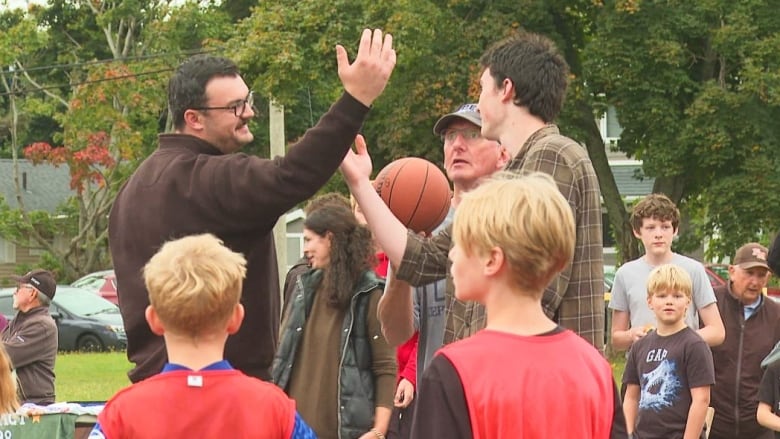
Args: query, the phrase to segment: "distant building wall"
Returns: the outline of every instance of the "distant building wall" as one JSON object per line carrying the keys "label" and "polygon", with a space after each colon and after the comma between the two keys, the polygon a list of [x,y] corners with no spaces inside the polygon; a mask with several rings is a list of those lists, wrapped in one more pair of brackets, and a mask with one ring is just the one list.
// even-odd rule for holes
{"label": "distant building wall", "polygon": [[[22,199],[26,212],[40,210],[52,213],[74,193],[70,188],[70,181],[69,168],[65,165],[57,167],[49,164],[43,164],[33,165],[29,160],[21,159],[16,162],[16,172],[18,176]],[[13,283],[8,277],[18,272],[17,267],[38,265],[43,249],[35,247],[18,246],[0,235],[0,286],[7,286]],[[14,177],[14,161],[10,159],[0,159],[0,194],[11,208],[18,208],[16,184]],[[66,245],[67,237],[57,236],[52,244],[58,246]]]}

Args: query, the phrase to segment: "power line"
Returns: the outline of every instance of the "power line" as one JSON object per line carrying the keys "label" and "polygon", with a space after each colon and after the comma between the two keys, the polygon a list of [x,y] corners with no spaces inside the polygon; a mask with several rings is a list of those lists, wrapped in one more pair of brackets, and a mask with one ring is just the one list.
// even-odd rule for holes
{"label": "power line", "polygon": [[[118,62],[128,62],[142,61],[157,58],[177,56],[189,56],[214,52],[223,50],[222,46],[214,49],[202,49],[178,52],[169,52],[137,56],[90,61],[76,63],[47,65],[13,70],[14,73],[31,72],[43,70],[51,70],[60,68],[67,69]],[[132,74],[116,76],[111,78],[104,78],[85,81],[74,83],[62,84],[40,87],[29,90],[19,90],[8,92],[1,92],[0,97],[8,96],[12,95],[17,96],[21,96],[45,90],[58,89],[65,87],[73,87],[90,84],[124,79],[142,76],[146,76],[173,71],[175,68],[166,68],[157,70]]]}
{"label": "power line", "polygon": [[17,96],[26,95],[35,92],[52,89],[58,89],[64,87],[74,87],[76,86],[124,79],[157,74],[174,70],[174,68],[165,68],[157,70],[137,73],[135,74],[122,75],[109,78],[103,78],[92,80],[75,83],[63,84],[41,87],[30,90],[23,90],[8,92],[4,92],[0,93],[0,97],[12,95]]}
{"label": "power line", "polygon": [[174,56],[179,56],[183,55],[188,56],[214,52],[223,50],[225,48],[219,47],[212,49],[202,49],[178,52],[167,52],[154,54],[134,56],[130,57],[114,58],[73,63],[45,65],[19,69],[15,69],[16,72],[31,72],[43,70],[48,70],[61,69],[65,70],[85,66],[89,66],[117,62],[126,62],[141,61],[150,59]]}

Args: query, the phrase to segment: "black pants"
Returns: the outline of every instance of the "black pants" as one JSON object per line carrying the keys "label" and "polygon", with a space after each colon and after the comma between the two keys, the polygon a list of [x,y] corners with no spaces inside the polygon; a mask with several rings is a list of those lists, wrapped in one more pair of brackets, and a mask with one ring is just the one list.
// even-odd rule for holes
{"label": "black pants", "polygon": [[388,431],[386,435],[387,439],[406,439],[410,438],[414,411],[414,407],[416,402],[416,397],[407,408],[400,408],[394,407],[392,411]]}

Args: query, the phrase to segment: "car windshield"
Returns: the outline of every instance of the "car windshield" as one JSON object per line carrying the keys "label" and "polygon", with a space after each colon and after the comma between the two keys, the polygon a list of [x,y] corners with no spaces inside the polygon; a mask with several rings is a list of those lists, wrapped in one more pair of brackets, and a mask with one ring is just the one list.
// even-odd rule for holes
{"label": "car windshield", "polygon": [[105,313],[119,313],[119,308],[109,301],[92,292],[76,288],[58,287],[55,297],[55,301],[64,308],[77,315],[87,316]]}
{"label": "car windshield", "polygon": [[80,278],[69,285],[71,286],[86,289],[92,291],[96,291],[102,287],[106,280],[106,277],[113,274],[113,270],[103,270],[97,272],[91,273]]}
{"label": "car windshield", "polygon": [[90,278],[84,279],[79,281],[72,284],[75,287],[91,289],[97,290],[102,286],[106,279],[97,277]]}

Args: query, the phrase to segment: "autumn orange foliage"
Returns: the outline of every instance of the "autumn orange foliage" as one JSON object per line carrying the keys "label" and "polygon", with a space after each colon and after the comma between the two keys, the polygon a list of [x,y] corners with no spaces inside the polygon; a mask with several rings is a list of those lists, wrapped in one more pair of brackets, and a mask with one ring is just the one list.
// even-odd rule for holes
{"label": "autumn orange foliage", "polygon": [[49,163],[55,166],[68,165],[71,178],[69,187],[81,194],[88,184],[95,184],[102,188],[105,184],[104,172],[111,169],[116,165],[115,159],[111,156],[108,146],[109,136],[105,131],[89,134],[86,148],[74,150],[67,146],[52,147],[48,142],[35,142],[23,149],[24,156],[34,164]]}

